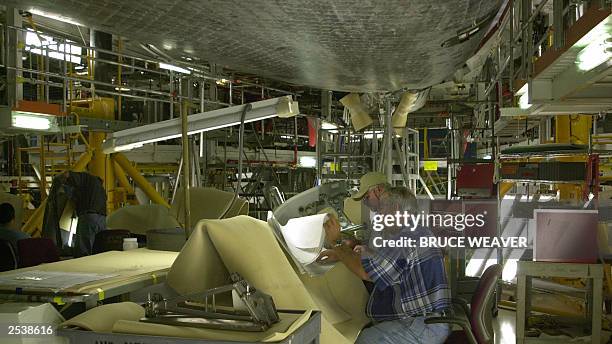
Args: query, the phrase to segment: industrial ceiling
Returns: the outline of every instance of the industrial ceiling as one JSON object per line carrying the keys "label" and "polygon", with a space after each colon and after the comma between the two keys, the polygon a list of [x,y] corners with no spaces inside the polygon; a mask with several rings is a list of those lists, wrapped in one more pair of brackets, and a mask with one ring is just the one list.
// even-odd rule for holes
{"label": "industrial ceiling", "polygon": [[[502,0],[464,0],[442,1],[405,0],[385,1],[343,0],[308,1],[293,0],[275,1],[266,0],[237,2],[225,1],[177,1],[59,0],[22,0],[4,2],[23,9],[63,16],[89,27],[153,45],[170,56],[177,58],[185,56],[196,57],[237,71],[254,74],[294,84],[332,90],[365,92],[390,91],[401,89],[422,89],[439,83],[449,78],[477,49],[492,19],[499,10]],[[459,40],[459,34],[470,31],[469,39]]]}

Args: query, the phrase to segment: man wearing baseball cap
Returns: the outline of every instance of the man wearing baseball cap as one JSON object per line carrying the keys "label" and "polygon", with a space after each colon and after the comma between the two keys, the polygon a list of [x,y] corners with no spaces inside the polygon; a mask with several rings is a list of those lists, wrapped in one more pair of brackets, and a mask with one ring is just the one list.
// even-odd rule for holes
{"label": "man wearing baseball cap", "polygon": [[360,178],[360,188],[351,198],[356,201],[362,201],[364,205],[368,207],[370,210],[375,212],[380,209],[380,201],[384,196],[385,190],[389,185],[387,182],[387,177],[383,174],[379,172],[368,172]]}

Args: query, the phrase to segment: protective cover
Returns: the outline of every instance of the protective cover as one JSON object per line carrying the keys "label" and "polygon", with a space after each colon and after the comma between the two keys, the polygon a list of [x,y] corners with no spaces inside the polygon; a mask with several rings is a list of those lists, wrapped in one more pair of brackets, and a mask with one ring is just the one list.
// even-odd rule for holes
{"label": "protective cover", "polygon": [[217,220],[204,220],[199,222],[186,245],[177,258],[168,275],[168,284],[180,293],[202,292],[213,287],[227,283],[227,271],[237,272],[255,287],[272,296],[278,309],[318,309],[323,311],[321,343],[352,343],[368,320],[364,312],[368,296],[367,292],[361,280],[354,275],[342,264],[338,264],[322,276],[299,275],[281,248],[267,223],[247,216],[238,216],[229,219]]}
{"label": "protective cover", "polygon": [[169,209],[162,205],[154,204],[148,204],[146,205],[126,206],[115,211],[107,217],[107,227],[110,229],[126,229],[135,234],[146,234],[147,231],[154,229],[163,229],[180,228],[181,226],[177,220],[170,214]]}

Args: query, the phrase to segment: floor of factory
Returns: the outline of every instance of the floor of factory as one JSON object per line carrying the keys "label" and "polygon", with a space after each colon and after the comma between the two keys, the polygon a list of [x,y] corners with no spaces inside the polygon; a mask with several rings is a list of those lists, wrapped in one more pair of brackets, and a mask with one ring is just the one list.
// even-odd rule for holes
{"label": "floor of factory", "polygon": [[[516,344],[516,313],[513,311],[503,309],[499,309],[498,317],[494,319],[493,323],[494,325],[495,337],[494,344]],[[586,342],[590,343],[590,337],[575,338],[573,339],[567,336],[555,336],[559,343],[581,343]],[[612,336],[612,332],[608,331],[602,331],[602,338],[601,343],[608,343]],[[541,335],[544,337],[553,338],[545,335]]]}

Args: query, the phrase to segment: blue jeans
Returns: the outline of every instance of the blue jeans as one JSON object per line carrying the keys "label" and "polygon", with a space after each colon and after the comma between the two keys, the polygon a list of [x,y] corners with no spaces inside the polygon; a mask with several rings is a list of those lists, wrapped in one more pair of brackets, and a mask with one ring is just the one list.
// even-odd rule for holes
{"label": "blue jeans", "polygon": [[73,252],[74,257],[80,257],[92,254],[93,245],[96,234],[106,229],[106,216],[92,213],[88,213],[79,216],[76,231],[73,240],[74,245]]}
{"label": "blue jeans", "polygon": [[392,344],[443,344],[450,334],[451,330],[449,324],[424,324],[425,317],[409,317],[403,319],[381,322],[363,330],[358,337],[356,341],[357,344],[383,344],[387,343]]}

